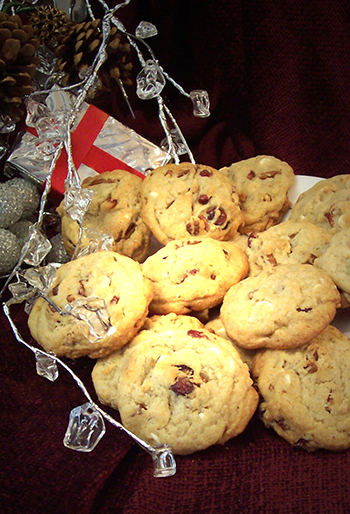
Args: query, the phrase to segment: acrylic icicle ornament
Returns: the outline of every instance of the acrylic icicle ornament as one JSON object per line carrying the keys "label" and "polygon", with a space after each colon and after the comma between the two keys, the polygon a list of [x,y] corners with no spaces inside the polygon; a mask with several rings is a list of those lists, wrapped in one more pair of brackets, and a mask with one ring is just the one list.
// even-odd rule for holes
{"label": "acrylic icicle ornament", "polygon": [[197,117],[201,117],[202,118],[210,116],[210,104],[208,92],[204,90],[194,90],[190,92],[190,97],[192,101],[193,105],[193,115]]}
{"label": "acrylic icicle ornament", "polygon": [[141,99],[146,100],[154,98],[160,95],[166,83],[165,78],[157,63],[152,60],[148,60],[143,68],[138,75],[136,80],[137,84],[137,88],[136,90],[137,96]]}
{"label": "acrylic icicle ornament", "polygon": [[58,369],[54,355],[48,356],[44,353],[40,351],[35,352],[36,360],[36,370],[39,375],[51,381],[55,381],[58,377],[59,374]]}
{"label": "acrylic icicle ornament", "polygon": [[64,197],[64,205],[65,209],[69,214],[71,218],[81,224],[83,220],[85,214],[91,202],[94,192],[87,188],[82,188],[79,186],[75,186],[66,184],[66,189]]}
{"label": "acrylic icicle ornament", "polygon": [[96,297],[90,297],[84,298],[78,298],[74,301],[67,304],[65,308],[66,312],[85,323],[88,329],[88,340],[92,343],[115,333],[116,329],[110,322],[109,314],[103,299]]}
{"label": "acrylic icicle ornament", "polygon": [[155,36],[159,33],[158,32],[157,28],[151,23],[146,21],[141,21],[135,31],[135,35],[139,38],[144,39]]}
{"label": "acrylic icicle ornament", "polygon": [[77,451],[90,452],[95,448],[106,432],[104,420],[100,413],[98,412],[90,402],[86,402],[86,403],[72,410],[69,417],[69,422],[64,439],[64,446]]}
{"label": "acrylic icicle ornament", "polygon": [[176,462],[170,446],[166,445],[161,445],[154,447],[154,451],[152,454],[154,465],[154,477],[166,477],[173,476],[176,472]]}
{"label": "acrylic icicle ornament", "polygon": [[34,224],[29,227],[29,237],[28,241],[25,246],[26,252],[23,260],[27,264],[31,266],[38,266],[43,260],[50,251],[51,249],[51,243],[41,229],[35,224]]}

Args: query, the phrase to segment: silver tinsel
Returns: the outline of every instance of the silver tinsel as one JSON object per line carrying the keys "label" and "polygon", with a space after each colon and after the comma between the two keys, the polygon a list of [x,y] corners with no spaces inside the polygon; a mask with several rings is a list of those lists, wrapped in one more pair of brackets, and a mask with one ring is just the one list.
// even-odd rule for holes
{"label": "silver tinsel", "polygon": [[21,253],[21,246],[18,239],[13,233],[6,229],[0,228],[0,275],[4,275],[11,272],[13,268],[17,263]]}

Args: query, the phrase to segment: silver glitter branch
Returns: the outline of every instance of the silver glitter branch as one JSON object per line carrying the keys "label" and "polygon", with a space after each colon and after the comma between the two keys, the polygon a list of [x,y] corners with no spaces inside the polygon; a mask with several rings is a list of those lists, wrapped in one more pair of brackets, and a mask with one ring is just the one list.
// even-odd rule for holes
{"label": "silver glitter branch", "polygon": [[[125,35],[130,44],[136,51],[142,69],[139,75],[144,74],[145,88],[138,97],[145,99],[156,98],[158,105],[158,114],[160,123],[166,136],[168,154],[178,163],[179,159],[178,148],[175,143],[173,135],[175,130],[176,137],[182,142],[183,153],[187,153],[191,162],[195,161],[182,132],[170,110],[165,104],[160,94],[167,80],[184,96],[191,99],[195,108],[194,114],[199,117],[205,117],[209,115],[209,103],[206,92],[201,90],[188,93],[168,75],[160,65],[152,49],[144,40],[144,36],[141,31],[134,35],[129,33],[115,15],[118,10],[128,5],[132,0],[124,0],[110,9],[104,0],[98,0],[105,12],[102,21],[102,40],[97,54],[87,76],[80,83],[65,87],[60,87],[64,92],[74,89],[79,91],[77,96],[62,129],[62,136],[55,149],[46,178],[44,189],[41,197],[37,223],[34,224],[28,240],[24,246],[18,262],[12,271],[0,293],[0,297],[20,269],[36,239],[40,234],[42,228],[46,204],[51,187],[52,174],[63,149],[67,151],[67,174],[65,199],[69,194],[73,205],[78,198],[81,184],[73,159],[71,135],[78,113],[90,90],[94,89],[100,68],[107,58],[107,47],[112,26],[116,26],[119,31]],[[13,299],[3,305],[3,310],[17,341],[25,346],[35,354],[58,362],[70,375],[84,394],[92,408],[113,425],[122,430],[132,438],[137,444],[152,456],[155,468],[154,476],[172,476],[176,471],[176,464],[170,448],[166,444],[155,448],[149,445],[127,429],[99,407],[93,400],[79,377],[61,360],[51,354],[32,346],[23,339],[11,318],[9,305],[17,302]],[[79,222],[79,241],[82,234],[82,224],[83,210],[87,208],[89,198],[85,198],[84,207],[75,219]],[[121,80],[119,80],[119,86],[133,116],[134,116]],[[152,59],[145,60],[139,45],[145,47]],[[89,0],[85,0],[87,9],[91,19],[95,19]],[[45,91],[35,91],[31,96],[51,93],[52,89]],[[71,315],[72,312],[63,311],[51,302],[61,315]],[[51,303],[43,291],[37,290],[38,294]],[[150,67],[151,83],[147,75],[147,66]],[[147,92],[149,87],[155,89],[148,96]],[[170,131],[168,121],[176,128]],[[4,5],[4,0],[0,0],[0,11]],[[156,75],[153,83],[152,73]]]}
{"label": "silver glitter branch", "polygon": [[[108,421],[113,425],[123,431],[137,443],[142,449],[146,451],[152,456],[154,463],[154,476],[159,477],[165,477],[174,475],[176,471],[176,464],[170,448],[166,445],[156,446],[154,447],[148,444],[126,428],[107,413],[97,404],[93,400],[87,389],[82,381],[64,361],[55,356],[55,361],[61,365],[69,374],[83,393],[91,406],[97,411]],[[3,307],[4,313],[11,327],[17,341],[33,352],[35,355],[39,354],[52,360],[53,355],[31,345],[25,341],[19,332],[11,317],[9,307],[7,303],[3,301]]]}
{"label": "silver glitter branch", "polygon": [[[195,163],[193,155],[183,135],[183,134],[170,111],[165,105],[161,95],[157,95],[159,119],[165,133],[166,139],[167,141],[169,154],[174,158],[175,163],[179,163],[179,159],[173,139],[172,135],[166,120],[166,114],[168,115],[176,130],[188,155],[191,162]],[[137,42],[145,46],[155,64],[157,65],[160,71],[166,79],[170,82],[186,97],[191,98],[190,94],[185,92],[185,90],[174,80],[169,76],[159,64],[159,62],[150,45],[141,38],[126,31],[125,27],[122,24],[116,17],[112,17],[112,22],[128,39],[129,42],[135,49],[140,63],[143,68],[146,66],[146,62],[140,49]]]}

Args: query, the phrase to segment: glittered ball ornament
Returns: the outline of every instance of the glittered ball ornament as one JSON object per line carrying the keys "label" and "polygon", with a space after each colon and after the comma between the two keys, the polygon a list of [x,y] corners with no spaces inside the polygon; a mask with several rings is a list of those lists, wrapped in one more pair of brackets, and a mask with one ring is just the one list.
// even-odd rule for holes
{"label": "glittered ball ornament", "polygon": [[39,205],[40,200],[40,196],[37,188],[35,184],[19,177],[14,177],[16,178],[11,179],[5,183],[7,187],[14,191],[22,206],[23,210],[22,217],[24,218],[33,215],[36,211]]}
{"label": "glittered ball ornament", "polygon": [[22,217],[23,213],[23,206],[21,202],[21,198],[18,195],[15,189],[8,187],[7,183],[0,183],[0,228],[7,228],[11,225],[15,223]]}
{"label": "glittered ball ornament", "polygon": [[9,231],[5,229],[0,228],[0,275],[4,275],[10,273],[13,269],[17,263],[20,257],[21,253],[21,246],[19,241],[15,235]]}
{"label": "glittered ball ornament", "polygon": [[23,247],[26,242],[28,241],[30,235],[29,228],[32,224],[32,222],[28,220],[20,220],[7,228],[11,232],[16,236],[19,241],[20,245]]}

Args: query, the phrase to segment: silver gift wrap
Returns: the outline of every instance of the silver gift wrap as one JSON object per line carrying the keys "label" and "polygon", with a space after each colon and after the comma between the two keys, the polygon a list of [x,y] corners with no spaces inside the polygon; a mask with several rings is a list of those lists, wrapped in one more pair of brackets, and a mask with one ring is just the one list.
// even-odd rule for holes
{"label": "silver gift wrap", "polygon": [[[94,141],[94,145],[144,175],[153,169],[169,162],[171,158],[167,152],[110,116],[108,116],[102,128]],[[45,149],[45,143],[28,131],[20,131],[4,167],[5,174],[9,177],[22,176],[29,179],[39,186],[45,182],[54,153],[52,148]],[[89,175],[94,175],[98,172],[82,162],[77,171],[81,181]],[[85,102],[80,111],[76,123],[76,127],[90,106]],[[50,141],[46,144],[50,147]]]}

